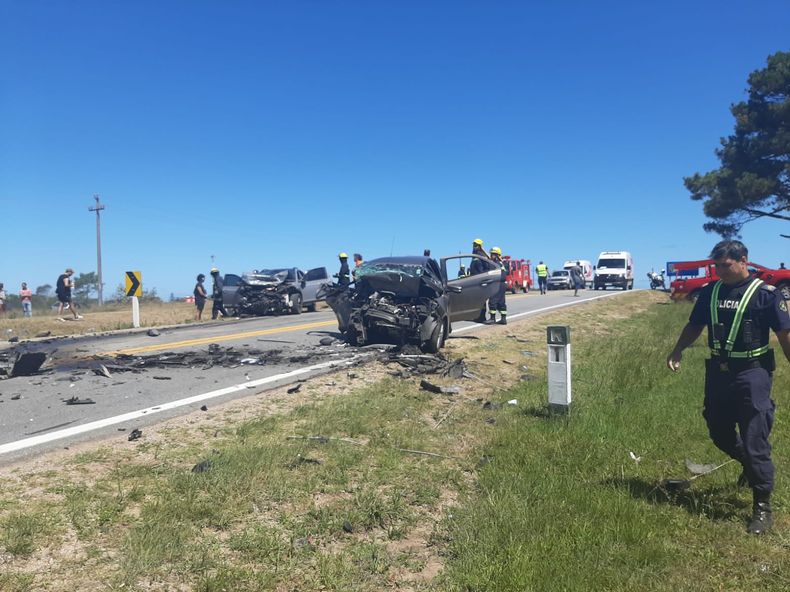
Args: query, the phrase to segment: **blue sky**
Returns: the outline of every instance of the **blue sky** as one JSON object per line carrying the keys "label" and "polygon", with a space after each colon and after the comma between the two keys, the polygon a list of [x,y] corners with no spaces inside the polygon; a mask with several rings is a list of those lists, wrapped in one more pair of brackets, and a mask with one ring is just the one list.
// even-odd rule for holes
{"label": "blue sky", "polygon": [[[102,217],[105,294],[112,293],[126,270],[142,270],[144,286],[164,296],[190,294],[197,272],[207,272],[213,260],[225,273],[283,265],[336,267],[337,251],[361,252],[368,258],[391,254],[418,254],[429,247],[435,256],[465,251],[476,236],[508,253],[558,266],[569,258],[595,259],[601,250],[631,250],[639,279],[668,260],[704,257],[718,236],[704,233],[701,203],[690,201],[681,177],[718,166],[713,151],[734,126],[728,106],[744,98],[749,72],[764,67],[768,54],[789,49],[790,7],[785,1],[539,2],[317,0],[261,1],[0,1],[0,201],[2,212],[0,279],[13,292],[23,280],[34,286],[52,283],[67,265],[82,273],[96,270],[95,216],[88,211],[98,193],[107,207]],[[787,222],[759,221],[746,226],[742,235],[755,261],[771,266],[790,259]]]}

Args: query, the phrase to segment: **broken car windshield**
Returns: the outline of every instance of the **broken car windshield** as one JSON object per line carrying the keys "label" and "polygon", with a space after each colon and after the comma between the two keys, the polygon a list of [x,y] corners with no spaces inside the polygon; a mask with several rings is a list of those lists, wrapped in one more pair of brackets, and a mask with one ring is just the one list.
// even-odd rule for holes
{"label": "broken car windshield", "polygon": [[404,275],[408,277],[418,278],[423,276],[425,272],[424,266],[420,264],[390,263],[385,262],[379,263],[365,263],[356,270],[356,275],[357,279],[369,275],[388,273],[394,273]]}

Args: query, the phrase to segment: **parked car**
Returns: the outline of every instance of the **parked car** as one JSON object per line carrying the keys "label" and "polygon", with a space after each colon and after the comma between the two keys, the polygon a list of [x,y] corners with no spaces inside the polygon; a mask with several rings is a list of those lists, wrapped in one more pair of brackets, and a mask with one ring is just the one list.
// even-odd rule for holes
{"label": "parked car", "polygon": [[[702,274],[697,277],[688,277],[678,278],[670,283],[670,298],[675,301],[687,299],[692,301],[696,300],[702,288],[712,281],[718,281],[718,277],[713,260],[705,259],[706,260],[673,262],[673,272],[689,270],[702,270]],[[776,287],[786,300],[790,300],[790,270],[782,269],[771,269],[756,263],[748,262],[749,270],[751,274]]]}
{"label": "parked car", "polygon": [[[356,270],[356,280],[351,287],[334,285],[325,287],[326,301],[336,314],[339,328],[351,344],[360,345],[375,343],[415,344],[427,352],[437,352],[444,344],[445,340],[452,330],[452,322],[477,318],[489,298],[494,296],[505,279],[505,272],[488,259],[474,255],[458,255],[437,260],[422,256],[380,258],[366,262]],[[485,270],[481,273],[449,279],[448,269],[456,269],[459,262],[453,260],[464,258],[480,259]]]}
{"label": "parked car", "polygon": [[574,286],[571,277],[570,270],[566,269],[555,270],[547,280],[547,287],[549,290],[566,289],[573,289]]}
{"label": "parked car", "polygon": [[226,310],[231,314],[241,316],[250,315],[259,316],[263,315],[300,314],[304,306],[312,313],[316,308],[316,303],[323,299],[318,294],[319,287],[330,282],[326,268],[320,267],[305,272],[297,268],[287,268],[263,269],[245,273],[241,275],[229,274],[224,275],[223,299]]}

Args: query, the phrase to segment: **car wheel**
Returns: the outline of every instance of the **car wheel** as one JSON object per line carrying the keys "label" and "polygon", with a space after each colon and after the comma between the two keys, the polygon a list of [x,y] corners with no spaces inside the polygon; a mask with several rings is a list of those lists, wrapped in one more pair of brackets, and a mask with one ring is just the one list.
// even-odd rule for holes
{"label": "car wheel", "polygon": [[782,283],[778,286],[778,288],[780,293],[785,300],[790,300],[790,283],[786,282]]}
{"label": "car wheel", "polygon": [[514,296],[517,292],[518,291],[516,285],[514,284],[510,291]]}
{"label": "car wheel", "polygon": [[306,310],[309,312],[316,312],[316,303],[306,304]]}
{"label": "car wheel", "polygon": [[291,295],[291,312],[294,314],[301,314],[302,310],[302,297],[300,293],[295,293]]}
{"label": "car wheel", "polygon": [[423,344],[422,349],[425,353],[438,353],[440,349],[444,346],[444,342],[446,338],[446,320],[442,319],[437,325],[432,334],[429,340],[428,340]]}

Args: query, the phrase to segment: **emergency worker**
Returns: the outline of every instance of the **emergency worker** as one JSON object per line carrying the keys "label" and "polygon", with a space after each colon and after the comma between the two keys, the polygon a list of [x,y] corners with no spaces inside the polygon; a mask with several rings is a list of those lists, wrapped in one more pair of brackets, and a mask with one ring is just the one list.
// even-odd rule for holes
{"label": "emergency worker", "polygon": [[712,442],[744,467],[737,484],[750,486],[753,492],[753,514],[746,531],[757,536],[770,529],[773,522],[770,498],[774,485],[774,466],[771,459],[771,446],[768,440],[774,420],[775,405],[771,398],[772,375],[775,368],[774,352],[769,347],[769,328],[775,332],[785,357],[790,361],[790,317],[786,301],[777,290],[749,273],[747,248],[739,241],[725,240],[716,245],[710,255],[720,279],[703,288],[687,323],[666,362],[670,370],[679,371],[683,350],[693,344],[706,326],[711,356],[706,362],[703,412]]}
{"label": "emergency worker", "polygon": [[214,267],[210,272],[213,280],[212,295],[213,302],[212,309],[212,320],[216,320],[219,315],[223,317],[229,316],[223,305],[223,281],[218,268]]}
{"label": "emergency worker", "polygon": [[[474,257],[469,267],[469,275],[476,275],[487,271],[487,269],[484,262]],[[478,238],[473,241],[472,253],[489,259],[489,254],[483,249],[483,240]]]}
{"label": "emergency worker", "polygon": [[549,274],[549,270],[542,260],[536,267],[536,271],[538,278],[540,293],[542,295],[546,294],[547,288],[547,279]]}
{"label": "emergency worker", "polygon": [[[489,322],[496,322],[496,313],[499,312],[500,316],[500,320],[498,324],[507,325],[506,288],[506,283],[504,279],[500,282],[498,291],[495,296],[489,299]],[[500,247],[491,247],[491,260],[499,269],[504,269],[504,263],[502,259],[502,253]]]}
{"label": "emergency worker", "polygon": [[[485,262],[477,258],[473,258],[468,269],[468,275],[472,276],[488,271]],[[478,238],[473,240],[472,253],[489,259],[489,254],[483,249],[483,240]],[[485,323],[486,319],[486,306],[484,305],[475,321],[479,323]]]}
{"label": "emergency worker", "polygon": [[347,260],[348,256],[345,252],[341,252],[338,256],[340,263],[340,269],[338,273],[333,275],[338,279],[338,285],[343,286],[348,286],[350,283],[350,273],[348,264]]}

